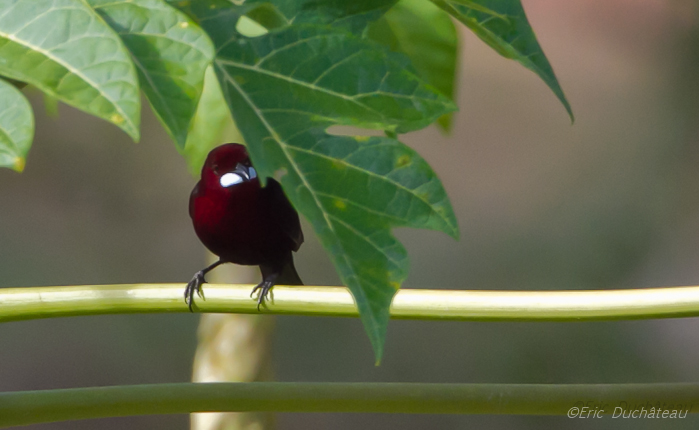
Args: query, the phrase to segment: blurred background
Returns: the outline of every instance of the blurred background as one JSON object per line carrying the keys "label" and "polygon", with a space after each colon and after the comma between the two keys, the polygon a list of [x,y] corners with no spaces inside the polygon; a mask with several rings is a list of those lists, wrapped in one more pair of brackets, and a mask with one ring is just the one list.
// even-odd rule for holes
{"label": "blurred background", "polygon": [[[403,229],[396,232],[408,249],[413,264],[405,288],[490,289],[593,289],[699,285],[699,3],[691,0],[523,0],[525,9],[577,117],[572,126],[562,106],[539,78],[516,63],[501,58],[459,25],[463,52],[459,81],[459,107],[452,135],[444,136],[434,127],[401,137],[427,160],[439,174],[451,199],[461,227],[460,243],[440,233]],[[37,118],[36,138],[24,174],[0,170],[0,287],[186,281],[204,264],[205,254],[191,227],[186,204],[195,180],[153,115],[145,108],[141,143],[135,145],[118,128],[61,104],[58,119],[46,117],[40,95],[31,92]],[[364,381],[540,383],[699,382],[699,319],[580,323],[491,323],[391,321],[382,366],[375,367],[371,347],[358,319],[298,317],[275,317],[274,370],[279,381]],[[80,317],[0,324],[0,391],[189,381],[196,342],[197,314]],[[278,429],[481,428],[485,429],[608,428],[697,428],[699,416],[674,421],[601,419],[593,422],[556,417],[323,414],[278,414]],[[187,416],[159,416],[62,423],[29,427],[39,429],[187,429]],[[333,285],[339,282],[332,266],[306,224],[306,243],[296,257],[298,270],[307,284]]]}

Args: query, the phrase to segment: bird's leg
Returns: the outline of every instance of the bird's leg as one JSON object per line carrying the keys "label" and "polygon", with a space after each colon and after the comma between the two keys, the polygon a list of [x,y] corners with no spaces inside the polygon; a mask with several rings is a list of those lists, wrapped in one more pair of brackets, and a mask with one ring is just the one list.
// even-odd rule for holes
{"label": "bird's leg", "polygon": [[285,255],[267,262],[260,264],[260,268],[263,281],[255,287],[253,289],[250,295],[252,297],[254,293],[260,290],[257,299],[257,309],[260,310],[260,307],[268,297],[270,292],[275,284],[279,283],[283,285],[303,285],[293,265],[293,258],[290,250]]}
{"label": "bird's leg", "polygon": [[257,309],[259,313],[260,307],[267,297],[269,293],[275,284],[275,282],[279,275],[280,274],[276,272],[274,272],[266,275],[261,283],[254,287],[250,295],[252,297],[256,291],[260,290],[257,300]]}
{"label": "bird's leg", "polygon": [[196,292],[198,296],[203,298],[202,291],[202,284],[206,283],[205,276],[207,273],[223,263],[223,261],[219,259],[218,261],[203,269],[195,273],[194,277],[192,279],[187,285],[184,294],[185,303],[188,304],[190,312],[193,312],[193,301],[194,293]]}

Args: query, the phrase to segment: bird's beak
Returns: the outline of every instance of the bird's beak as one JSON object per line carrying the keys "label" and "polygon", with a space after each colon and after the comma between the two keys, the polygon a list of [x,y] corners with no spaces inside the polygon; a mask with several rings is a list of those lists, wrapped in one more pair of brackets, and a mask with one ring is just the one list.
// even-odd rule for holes
{"label": "bird's beak", "polygon": [[249,168],[246,166],[239,163],[233,171],[233,173],[235,173],[242,177],[248,179],[246,180],[251,180],[257,177],[257,173],[255,169],[251,166]]}

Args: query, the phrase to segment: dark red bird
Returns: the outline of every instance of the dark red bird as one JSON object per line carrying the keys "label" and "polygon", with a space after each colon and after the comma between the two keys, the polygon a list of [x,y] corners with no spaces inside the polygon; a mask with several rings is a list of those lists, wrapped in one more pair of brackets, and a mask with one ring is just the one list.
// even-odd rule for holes
{"label": "dark red bird", "polygon": [[197,236],[208,249],[219,257],[218,261],[196,273],[187,286],[184,295],[191,312],[195,291],[201,298],[201,287],[207,273],[222,263],[233,263],[243,265],[260,265],[263,281],[252,290],[251,296],[255,291],[260,290],[257,302],[259,307],[275,284],[292,285],[303,285],[293,264],[292,251],[297,251],[304,240],[297,213],[285,195],[280,184],[272,178],[267,178],[267,184],[263,189],[244,145],[229,143],[213,149],[209,154],[202,169],[201,178],[192,191],[189,204],[189,210]]}

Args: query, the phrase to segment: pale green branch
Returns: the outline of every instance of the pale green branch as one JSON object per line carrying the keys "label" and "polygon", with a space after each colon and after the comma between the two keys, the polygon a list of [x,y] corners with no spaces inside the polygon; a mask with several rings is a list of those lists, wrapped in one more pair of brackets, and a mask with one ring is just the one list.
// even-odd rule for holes
{"label": "pale green branch", "polygon": [[[434,290],[401,289],[396,295],[391,308],[391,317],[403,319],[437,319],[495,321],[566,321],[661,318],[699,316],[699,287],[670,287],[649,289],[582,291],[510,291]],[[0,288],[0,322],[64,316],[129,313],[189,312],[183,298],[184,284],[126,284],[119,285],[13,288]],[[288,287],[278,286],[273,289],[271,301],[260,310],[264,313],[279,314],[339,316],[358,316],[355,304],[348,290],[341,287]],[[195,310],[201,312],[228,313],[258,313],[256,301],[250,297],[251,285],[204,284],[205,299],[195,299]]]}
{"label": "pale green branch", "polygon": [[565,385],[543,384],[436,384],[414,383],[308,383],[258,382],[254,383],[188,383],[103,387],[0,393],[0,427],[82,419],[125,416],[221,411],[230,412],[264,411],[287,412],[361,412],[441,414],[501,414],[566,415],[570,413],[585,413],[579,409],[586,406],[593,410],[602,410],[601,414],[614,414],[617,407],[629,412],[645,408],[647,414],[651,408],[667,410],[680,410],[684,415],[699,412],[699,383],[653,384],[573,384]]}

